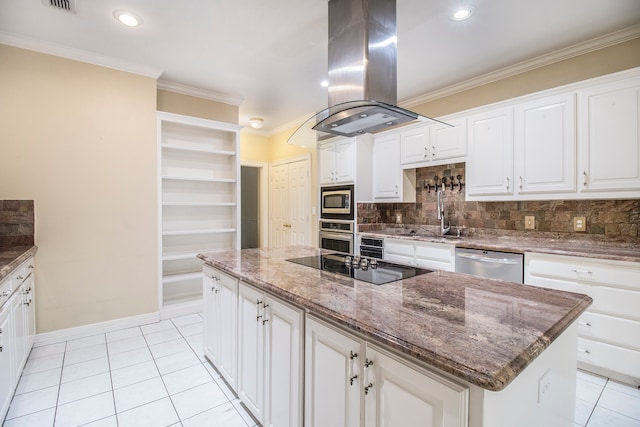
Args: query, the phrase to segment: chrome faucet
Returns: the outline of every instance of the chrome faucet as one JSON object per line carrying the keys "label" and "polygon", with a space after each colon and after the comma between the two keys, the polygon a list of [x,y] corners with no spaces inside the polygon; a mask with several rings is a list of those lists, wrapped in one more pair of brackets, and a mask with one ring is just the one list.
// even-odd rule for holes
{"label": "chrome faucet", "polygon": [[444,194],[442,190],[438,190],[437,195],[437,217],[441,222],[440,228],[441,232],[441,235],[445,235],[449,233],[450,229],[450,223],[445,226],[446,222],[445,218],[444,203]]}

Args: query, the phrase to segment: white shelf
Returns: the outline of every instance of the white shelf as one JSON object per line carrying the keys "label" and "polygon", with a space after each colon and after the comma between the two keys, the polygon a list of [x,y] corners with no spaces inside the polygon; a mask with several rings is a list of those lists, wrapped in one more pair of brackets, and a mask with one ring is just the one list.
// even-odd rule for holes
{"label": "white shelf", "polygon": [[175,253],[167,252],[163,253],[162,260],[165,261],[173,261],[193,259],[197,258],[197,255],[201,253],[213,252],[220,251],[220,249],[202,249],[202,250],[187,252],[173,252]]}
{"label": "white shelf", "polygon": [[206,149],[188,147],[184,147],[176,145],[163,144],[161,149],[180,151],[199,153],[218,155],[227,156],[234,156],[237,154],[233,151],[224,150]]}
{"label": "white shelf", "polygon": [[183,181],[206,182],[214,182],[231,183],[235,183],[238,181],[233,178],[201,178],[197,177],[179,176],[162,176],[162,180]]}
{"label": "white shelf", "polygon": [[163,202],[162,204],[163,206],[180,207],[235,207],[237,204],[233,202]]}
{"label": "white shelf", "polygon": [[231,233],[237,232],[237,228],[221,228],[219,229],[206,229],[184,230],[178,230],[166,231],[162,232],[162,236],[176,236],[183,235],[206,234]]}
{"label": "white shelf", "polygon": [[164,276],[162,280],[164,285],[165,284],[188,281],[191,280],[197,280],[202,278],[202,273],[200,270],[199,272],[185,273],[171,275],[167,276]]}

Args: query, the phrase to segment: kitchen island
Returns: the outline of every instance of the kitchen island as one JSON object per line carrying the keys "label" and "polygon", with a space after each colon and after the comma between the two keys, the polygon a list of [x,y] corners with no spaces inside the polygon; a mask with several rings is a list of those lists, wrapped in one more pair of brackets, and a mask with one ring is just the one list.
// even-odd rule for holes
{"label": "kitchen island", "polygon": [[[330,252],[310,247],[291,247],[278,249],[254,249],[203,254],[198,256],[210,266],[303,311],[307,322],[319,320],[353,335],[371,345],[377,346],[443,379],[445,383],[459,386],[468,391],[467,415],[460,416],[468,426],[547,425],[572,426],[575,386],[577,318],[593,301],[586,295],[543,289],[437,270],[427,274],[378,286],[288,262],[287,259]],[[310,411],[308,394],[305,398],[306,412]],[[307,417],[305,425],[313,425]],[[205,294],[208,285],[205,277]]]}

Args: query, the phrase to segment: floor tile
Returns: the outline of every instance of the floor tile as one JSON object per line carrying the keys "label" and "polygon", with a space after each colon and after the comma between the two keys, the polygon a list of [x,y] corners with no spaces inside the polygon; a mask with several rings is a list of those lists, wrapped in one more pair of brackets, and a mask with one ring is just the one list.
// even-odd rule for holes
{"label": "floor tile", "polygon": [[177,414],[169,398],[164,398],[132,409],[127,411],[118,413],[118,423],[119,427],[159,427],[172,425],[179,421]]}
{"label": "floor tile", "polygon": [[228,400],[222,391],[215,382],[211,381],[202,385],[172,395],[171,398],[181,420],[188,418],[228,402]]}
{"label": "floor tile", "polygon": [[55,407],[58,394],[58,385],[15,396],[12,401],[8,412],[6,418],[9,419],[20,417],[36,412]]}
{"label": "floor tile", "polygon": [[101,394],[58,406],[56,416],[55,427],[77,426],[108,417],[115,414],[115,410],[113,396],[112,392],[107,392]]}
{"label": "floor tile", "polygon": [[168,374],[162,377],[168,391],[170,395],[172,395],[208,382],[212,382],[213,380],[211,376],[203,365],[201,364]]}
{"label": "floor tile", "polygon": [[189,314],[191,315],[187,315],[173,318],[171,320],[174,325],[179,328],[181,326],[199,323],[201,324],[202,322],[202,317],[198,314]]}
{"label": "floor tile", "polygon": [[214,379],[214,380],[222,390],[230,401],[236,399],[237,397],[222,377],[218,375],[218,377]]}
{"label": "floor tile", "polygon": [[146,334],[144,335],[148,345],[152,345],[174,340],[178,339],[182,337],[178,330],[174,328],[175,329],[168,329]]}
{"label": "floor tile", "polygon": [[50,369],[52,370],[43,371],[32,374],[22,375],[17,386],[15,394],[17,395],[41,389],[57,385],[60,383],[62,368]]}
{"label": "floor tile", "polygon": [[175,329],[175,327],[171,321],[172,320],[165,320],[158,322],[149,324],[141,326],[141,329],[144,334],[147,334],[156,332],[169,329]]}
{"label": "floor tile", "polygon": [[60,342],[62,343],[51,344],[33,348],[29,356],[29,359],[41,357],[55,354],[64,353],[66,348],[66,342]]}
{"label": "floor tile", "polygon": [[52,408],[33,413],[20,417],[5,421],[2,425],[4,427],[51,427],[54,423],[55,412],[55,408]]}
{"label": "floor tile", "polygon": [[140,382],[161,376],[153,360],[142,362],[142,363],[111,371],[111,376],[114,390]]}
{"label": "floor tile", "polygon": [[147,343],[142,335],[128,338],[121,340],[110,342],[107,344],[109,355],[113,355],[141,348],[147,348]]}
{"label": "floor tile", "polygon": [[190,349],[190,348],[186,341],[182,338],[176,340],[160,343],[161,344],[150,345],[149,348],[154,358],[158,358],[177,353],[182,351],[186,351]]}
{"label": "floor tile", "polygon": [[205,362],[206,360],[204,355],[203,334],[194,335],[185,337],[185,339],[191,348],[199,358],[201,361]]}
{"label": "floor tile", "polygon": [[580,370],[578,370],[577,373],[577,377],[578,379],[587,381],[596,384],[603,386],[607,383],[607,378],[588,372]]}
{"label": "floor tile", "polygon": [[101,357],[101,358],[66,366],[65,365],[62,371],[62,383],[69,382],[107,372],[109,372],[109,363],[107,357]]}
{"label": "floor tile", "polygon": [[178,329],[181,335],[184,337],[201,334],[203,333],[203,327],[202,323],[197,323],[195,324],[186,325],[182,326],[179,326]]}
{"label": "floor tile", "polygon": [[640,398],[609,388],[605,388],[598,402],[598,407],[602,407],[634,419],[640,422]]}
{"label": "floor tile", "polygon": [[107,348],[105,343],[95,345],[71,350],[67,350],[65,353],[64,364],[65,366],[88,361],[101,358],[107,356]]}
{"label": "floor tile", "polygon": [[586,427],[640,427],[640,421],[633,419],[601,407],[596,407]]}
{"label": "floor tile", "polygon": [[221,378],[219,372],[208,362],[206,362],[202,364],[207,370],[214,380]]}
{"label": "floor tile", "polygon": [[246,423],[250,426],[258,425],[259,423],[256,422],[253,417],[249,414],[248,410],[244,407],[239,399],[235,399],[231,401],[236,410]]}
{"label": "floor tile", "polygon": [[147,403],[167,397],[167,391],[164,386],[162,379],[159,377],[144,381],[125,387],[114,390],[115,401],[118,414],[119,413],[143,405]]}
{"label": "floor tile", "polygon": [[173,354],[155,359],[155,362],[161,375],[163,375],[183,369],[188,367],[197,365],[202,363],[200,359],[196,355],[191,349],[189,350]]}
{"label": "floor tile", "polygon": [[112,355],[109,355],[109,362],[112,370],[118,369],[148,361],[153,360],[151,353],[148,347],[145,347],[124,352]]}
{"label": "floor tile", "polygon": [[607,383],[606,388],[618,391],[635,397],[640,398],[640,388],[630,386],[625,384],[619,383],[615,381],[609,380]]}
{"label": "floor tile", "polygon": [[97,420],[83,425],[83,427],[118,427],[118,424],[116,415],[113,415],[108,417]]}
{"label": "floor tile", "polygon": [[[183,427],[209,427],[214,425],[228,427],[248,427],[248,425],[238,413],[235,408],[231,403],[226,403],[182,421]],[[211,421],[215,419],[215,424]]]}
{"label": "floor tile", "polygon": [[142,330],[138,327],[129,328],[106,333],[106,339],[107,343],[135,337],[142,336]]}
{"label": "floor tile", "polygon": [[67,351],[90,347],[100,344],[105,344],[105,334],[99,334],[83,338],[72,340],[67,341]]}
{"label": "floor tile", "polygon": [[586,426],[589,419],[595,407],[595,404],[580,399],[576,399],[575,412],[575,423],[580,426]]}
{"label": "floor tile", "polygon": [[60,353],[36,358],[27,360],[24,368],[22,374],[31,374],[48,370],[62,367],[63,365],[64,353]]}
{"label": "floor tile", "polygon": [[110,373],[104,373],[61,384],[58,399],[58,404],[60,405],[103,393],[112,390],[111,377]]}
{"label": "floor tile", "polygon": [[600,385],[580,378],[576,382],[576,397],[580,399],[594,404],[597,402],[600,395],[604,389],[604,384]]}

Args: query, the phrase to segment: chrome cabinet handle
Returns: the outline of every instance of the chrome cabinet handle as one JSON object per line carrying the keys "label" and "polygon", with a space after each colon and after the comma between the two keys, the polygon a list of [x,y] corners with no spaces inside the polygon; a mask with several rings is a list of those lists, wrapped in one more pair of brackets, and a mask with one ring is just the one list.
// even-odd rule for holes
{"label": "chrome cabinet handle", "polygon": [[593,325],[589,322],[579,322],[580,325],[584,325],[585,326],[590,327]]}
{"label": "chrome cabinet handle", "polygon": [[588,270],[572,269],[572,273],[573,272],[577,274],[583,274],[592,275],[593,273],[593,272]]}
{"label": "chrome cabinet handle", "polygon": [[5,297],[5,296],[9,296],[11,294],[11,290],[7,290],[3,292],[2,291],[2,295],[1,293],[0,296]]}
{"label": "chrome cabinet handle", "polygon": [[523,188],[523,177],[521,176],[519,177],[520,181],[520,185],[519,187],[521,191]]}
{"label": "chrome cabinet handle", "polygon": [[29,269],[33,269],[36,267],[33,265],[29,265],[28,267]]}
{"label": "chrome cabinet handle", "polygon": [[435,155],[435,146],[432,146],[432,150],[431,154],[433,158]]}
{"label": "chrome cabinet handle", "polygon": [[578,351],[588,354],[592,354],[591,353],[589,349],[578,349]]}
{"label": "chrome cabinet handle", "polygon": [[16,279],[20,280],[24,279],[24,276],[20,275],[16,277],[18,278]]}
{"label": "chrome cabinet handle", "polygon": [[510,188],[510,178],[508,177],[506,177],[507,183],[507,185],[506,188],[508,192]]}
{"label": "chrome cabinet handle", "polygon": [[587,187],[588,183],[588,175],[586,171],[583,171],[583,186],[586,187]]}

